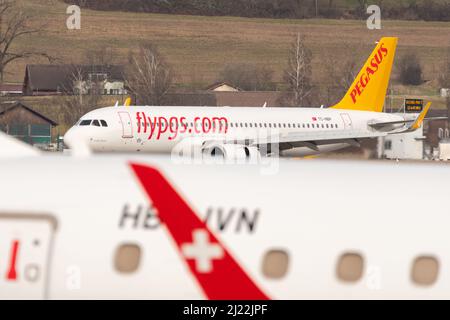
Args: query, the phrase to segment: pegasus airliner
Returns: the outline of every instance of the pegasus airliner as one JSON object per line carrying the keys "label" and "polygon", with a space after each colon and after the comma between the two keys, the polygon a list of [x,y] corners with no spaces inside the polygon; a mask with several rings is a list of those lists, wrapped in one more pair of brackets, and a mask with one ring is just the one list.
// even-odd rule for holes
{"label": "pegasus airliner", "polygon": [[98,109],[84,115],[66,134],[64,138],[67,145],[71,146],[83,144],[95,152],[143,152],[166,153],[173,152],[175,146],[183,146],[179,149],[188,152],[199,150],[205,154],[219,155],[225,158],[245,158],[266,153],[305,155],[335,150],[350,146],[358,146],[361,139],[377,137],[414,130],[419,127],[424,114],[404,115],[383,113],[383,109],[398,39],[394,37],[384,37],[379,41],[343,98],[340,102],[329,108],[204,107],[118,106]]}

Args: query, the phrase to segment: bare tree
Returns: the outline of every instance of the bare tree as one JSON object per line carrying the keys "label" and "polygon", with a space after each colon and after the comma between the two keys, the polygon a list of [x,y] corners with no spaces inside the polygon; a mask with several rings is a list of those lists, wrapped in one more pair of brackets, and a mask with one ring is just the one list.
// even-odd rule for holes
{"label": "bare tree", "polygon": [[423,78],[422,65],[420,60],[416,53],[412,52],[411,53],[407,53],[399,57],[397,64],[398,74],[399,72],[399,79],[402,84],[407,85],[419,85],[423,83]]}
{"label": "bare tree", "polygon": [[67,68],[67,78],[64,82],[60,84],[62,89],[62,95],[57,97],[58,103],[61,107],[61,112],[59,115],[59,121],[67,126],[72,125],[83,115],[90,111],[100,107],[102,99],[102,95],[106,78],[105,75],[108,71],[108,67],[112,65],[116,60],[115,50],[113,48],[106,47],[98,49],[92,49],[86,50],[82,59],[83,64],[78,64],[74,62]]}
{"label": "bare tree", "polygon": [[32,28],[29,24],[30,16],[25,13],[17,6],[17,2],[14,0],[0,0],[0,80],[3,81],[5,69],[10,63],[16,60],[28,58],[34,56],[39,56],[47,58],[50,62],[53,58],[44,52],[23,49],[21,50],[14,50],[12,45],[19,39],[27,35],[38,33],[42,31],[43,27]]}
{"label": "bare tree", "polygon": [[450,45],[447,49],[447,51],[446,58],[441,67],[441,71],[439,77],[439,83],[442,89],[443,88],[450,88]]}
{"label": "bare tree", "polygon": [[61,107],[61,117],[64,124],[73,125],[81,116],[94,109],[98,108],[101,98],[100,92],[101,84],[86,76],[86,70],[83,70],[83,67],[78,65],[73,65],[70,70],[69,78],[63,89],[65,94],[58,97],[59,101],[58,102]]}
{"label": "bare tree", "polygon": [[325,87],[325,94],[321,94],[322,102],[327,105],[332,105],[336,103],[341,99],[352,84],[357,75],[360,65],[364,62],[360,59],[364,50],[362,46],[349,45],[349,43],[345,43],[341,46],[345,49],[339,53],[334,51],[323,58],[324,64],[325,77],[321,81]]}
{"label": "bare tree", "polygon": [[303,106],[307,97],[311,94],[312,88],[312,68],[311,64],[312,54],[310,50],[306,46],[304,37],[299,34],[298,33],[294,42],[293,42],[289,53],[288,66],[284,73],[284,80],[288,87],[288,92],[283,97],[283,102],[291,106]]}
{"label": "bare tree", "polygon": [[173,76],[171,68],[160,53],[157,47],[151,43],[144,43],[140,45],[139,54],[131,53],[129,59],[129,66],[125,75],[126,81],[126,85],[134,95],[138,104],[159,105],[163,104],[163,99],[167,93],[171,85]]}

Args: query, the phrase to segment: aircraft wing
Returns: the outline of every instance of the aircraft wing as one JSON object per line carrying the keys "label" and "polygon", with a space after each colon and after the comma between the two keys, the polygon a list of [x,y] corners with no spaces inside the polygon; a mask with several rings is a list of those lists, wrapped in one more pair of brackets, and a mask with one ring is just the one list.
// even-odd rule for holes
{"label": "aircraft wing", "polygon": [[[305,132],[293,132],[286,134],[274,134],[268,137],[261,138],[256,140],[250,140],[234,141],[234,143],[259,147],[269,145],[278,144],[281,151],[300,147],[306,147],[315,151],[319,151],[318,146],[343,143],[351,146],[360,147],[358,139],[375,137],[372,135],[362,135],[357,137],[348,135],[345,131],[335,133],[331,136],[328,134],[321,134]],[[393,134],[409,132],[419,129],[424,120],[435,120],[431,118],[426,119],[425,117],[431,105],[430,101],[424,108],[422,112],[418,114],[416,118],[393,121],[369,123],[368,125],[377,130],[386,134]],[[220,139],[212,139],[208,141],[204,141],[202,147],[206,148],[217,143],[227,143]],[[404,125],[397,128],[391,127],[396,125]]]}
{"label": "aircraft wing", "polygon": [[370,126],[375,129],[380,130],[385,129],[383,128],[389,129],[393,125],[401,124],[408,125],[406,129],[398,131],[392,132],[393,133],[401,133],[408,132],[416,130],[421,127],[422,123],[423,125],[424,120],[437,120],[432,118],[425,119],[425,117],[431,105],[430,101],[418,115],[415,119],[408,119],[396,121],[382,122],[378,122],[367,124]]}
{"label": "aircraft wing", "polygon": [[425,118],[424,121],[428,121],[443,120],[448,120],[448,117],[427,117],[429,118]]}
{"label": "aircraft wing", "polygon": [[[334,138],[330,138],[330,136],[324,136],[323,138],[315,136],[314,137],[304,133],[292,133],[287,135],[275,135],[269,138],[260,140],[254,142],[253,145],[258,146],[265,145],[278,144],[280,149],[280,150],[284,150],[301,147],[306,147],[310,149],[315,151],[319,151],[318,146],[325,145],[342,143],[346,143],[350,146],[355,146],[359,148],[360,144],[356,138],[343,136]],[[363,136],[358,138],[364,138]]]}
{"label": "aircraft wing", "polygon": [[[406,128],[406,129],[394,132],[390,132],[393,134],[410,132],[414,131],[420,128],[422,125],[425,119],[425,117],[429,110],[431,105],[431,101],[430,103],[429,101],[422,111],[413,122],[411,125]],[[430,118],[426,120],[432,120],[434,119]]]}
{"label": "aircraft wing", "polygon": [[367,124],[371,127],[375,129],[379,129],[393,125],[402,124],[408,124],[412,123],[416,121],[415,119],[411,119],[409,120],[401,120],[397,121],[379,122]]}

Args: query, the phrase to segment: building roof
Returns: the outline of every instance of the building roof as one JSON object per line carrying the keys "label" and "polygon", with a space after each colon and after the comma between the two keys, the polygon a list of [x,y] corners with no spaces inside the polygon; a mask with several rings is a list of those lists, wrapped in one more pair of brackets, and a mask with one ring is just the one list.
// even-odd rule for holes
{"label": "building roof", "polygon": [[21,84],[0,84],[0,91],[3,92],[20,93],[24,92],[23,91],[23,85]]}
{"label": "building roof", "polygon": [[37,116],[41,118],[53,126],[57,126],[59,124],[42,114],[36,111],[35,110],[19,101],[14,101],[16,102],[12,102],[4,103],[0,104],[0,116],[14,109],[19,107],[23,108]]}
{"label": "building roof", "polygon": [[63,88],[70,88],[71,84],[70,79],[70,74],[72,70],[69,65],[28,65],[26,68],[25,82],[24,85],[28,86],[30,90],[35,91],[64,91]]}
{"label": "building roof", "polygon": [[109,80],[124,80],[124,67],[116,65],[73,65],[55,64],[53,65],[27,65],[24,83],[24,86],[28,86],[31,91],[71,91],[72,89],[74,78],[78,72],[81,72],[83,79],[88,79],[89,74],[106,74]]}
{"label": "building roof", "polygon": [[222,86],[228,86],[236,90],[237,91],[243,91],[240,88],[230,83],[226,82],[217,82],[207,87],[205,90],[209,91],[213,91],[218,88]]}

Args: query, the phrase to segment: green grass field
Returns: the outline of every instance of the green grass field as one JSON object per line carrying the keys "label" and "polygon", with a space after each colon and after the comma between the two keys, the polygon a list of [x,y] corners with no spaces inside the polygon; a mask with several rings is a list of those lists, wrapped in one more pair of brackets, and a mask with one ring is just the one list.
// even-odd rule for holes
{"label": "green grass field", "polygon": [[[412,89],[399,87],[397,91],[401,94],[418,94],[437,96],[437,78],[443,61],[450,46],[450,23],[414,21],[382,21],[382,30],[367,30],[365,21],[347,20],[328,20],[318,19],[296,20],[253,19],[229,17],[205,17],[93,11],[82,9],[82,30],[72,31],[66,29],[66,11],[67,5],[57,0],[17,0],[35,17],[30,23],[36,25],[45,23],[46,27],[42,34],[24,38],[15,46],[43,50],[58,58],[61,63],[76,63],[81,61],[86,50],[104,47],[110,47],[117,51],[116,63],[124,62],[130,50],[135,50],[140,41],[152,41],[158,44],[160,48],[174,68],[178,85],[183,86],[195,83],[199,87],[208,85],[215,80],[220,70],[228,63],[253,63],[267,66],[275,71],[275,81],[281,81],[281,75],[287,59],[287,51],[294,35],[299,32],[305,35],[308,46],[312,49],[313,55],[314,80],[318,83],[336,75],[325,74],[324,61],[328,56],[346,57],[350,55],[359,57],[360,61],[365,60],[373,47],[376,40],[383,36],[399,36],[399,55],[409,51],[417,52],[423,63],[425,78],[430,81],[423,85]],[[28,59],[13,64],[7,69],[6,82],[23,82],[25,65],[29,63],[43,63],[42,59]],[[443,102],[437,99],[437,106],[441,106]]]}

